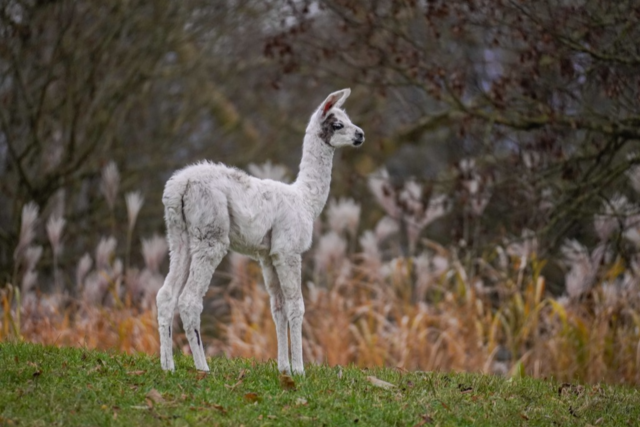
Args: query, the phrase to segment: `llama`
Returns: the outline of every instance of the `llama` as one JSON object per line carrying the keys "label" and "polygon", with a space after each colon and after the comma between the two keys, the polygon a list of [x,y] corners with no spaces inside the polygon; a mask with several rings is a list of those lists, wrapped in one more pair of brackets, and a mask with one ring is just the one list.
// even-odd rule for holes
{"label": "llama", "polygon": [[[220,164],[205,162],[189,166],[175,173],[166,184],[163,197],[170,254],[170,270],[157,296],[158,321],[161,349],[161,365],[164,370],[174,371],[171,324],[177,304],[197,370],[209,372],[200,332],[200,316],[203,309],[203,299],[214,271],[229,249],[250,256],[260,262],[276,328],[279,372],[304,374],[302,351],[302,325],[304,309],[301,287],[301,255],[311,246],[314,221],[324,209],[329,193],[333,156],[336,148],[344,146],[361,146],[365,140],[363,131],[352,123],[344,110],[340,108],[350,94],[350,89],[343,89],[329,95],[312,115],[303,140],[303,153],[297,180],[291,184],[252,177],[237,169]],[[291,339],[291,366],[288,359],[288,327]]]}

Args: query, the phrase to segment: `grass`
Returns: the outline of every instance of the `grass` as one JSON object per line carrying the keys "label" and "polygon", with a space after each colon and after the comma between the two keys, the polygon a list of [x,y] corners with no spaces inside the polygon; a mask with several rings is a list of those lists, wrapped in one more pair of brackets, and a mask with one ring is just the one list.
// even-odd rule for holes
{"label": "grass", "polygon": [[504,378],[477,374],[408,372],[387,368],[362,369],[353,367],[309,365],[305,377],[290,378],[279,374],[273,362],[260,363],[250,359],[215,358],[210,361],[211,375],[195,371],[190,356],[176,356],[176,373],[164,373],[157,357],[141,354],[134,355],[21,343],[1,343],[0,350],[0,425],[59,426],[127,425],[243,425],[247,426],[288,425],[392,425],[407,426],[440,425],[510,425],[635,425],[640,417],[640,392],[636,389],[607,385],[562,384],[525,377]]}

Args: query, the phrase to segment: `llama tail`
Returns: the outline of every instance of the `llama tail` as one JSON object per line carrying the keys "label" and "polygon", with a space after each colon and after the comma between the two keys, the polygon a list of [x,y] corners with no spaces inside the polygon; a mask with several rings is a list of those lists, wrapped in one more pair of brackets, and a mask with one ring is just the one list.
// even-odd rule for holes
{"label": "llama tail", "polygon": [[[172,289],[177,288],[172,293],[172,299],[177,299],[180,290],[186,282],[188,274],[191,255],[190,254],[190,245],[186,221],[184,213],[184,196],[187,190],[189,183],[176,179],[170,179],[167,183],[163,196],[163,203],[165,207],[165,220],[170,253],[170,270],[165,283],[165,287],[170,281]],[[173,305],[175,309],[175,302]]]}

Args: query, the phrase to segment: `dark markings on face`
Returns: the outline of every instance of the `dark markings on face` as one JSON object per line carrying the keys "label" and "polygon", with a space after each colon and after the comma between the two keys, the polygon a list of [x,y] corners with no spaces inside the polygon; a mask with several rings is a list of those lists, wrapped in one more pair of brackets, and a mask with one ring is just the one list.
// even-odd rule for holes
{"label": "dark markings on face", "polygon": [[337,120],[334,114],[330,114],[322,123],[321,128],[320,137],[326,145],[331,146],[330,141],[335,131],[332,125],[339,120]]}

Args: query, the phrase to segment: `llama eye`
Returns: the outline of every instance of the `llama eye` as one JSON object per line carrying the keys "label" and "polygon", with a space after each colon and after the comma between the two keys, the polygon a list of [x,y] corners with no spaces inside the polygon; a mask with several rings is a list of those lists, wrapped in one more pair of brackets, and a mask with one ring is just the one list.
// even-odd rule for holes
{"label": "llama eye", "polygon": [[343,124],[336,122],[337,123],[333,123],[332,126],[333,130],[338,130],[343,128],[344,126]]}

